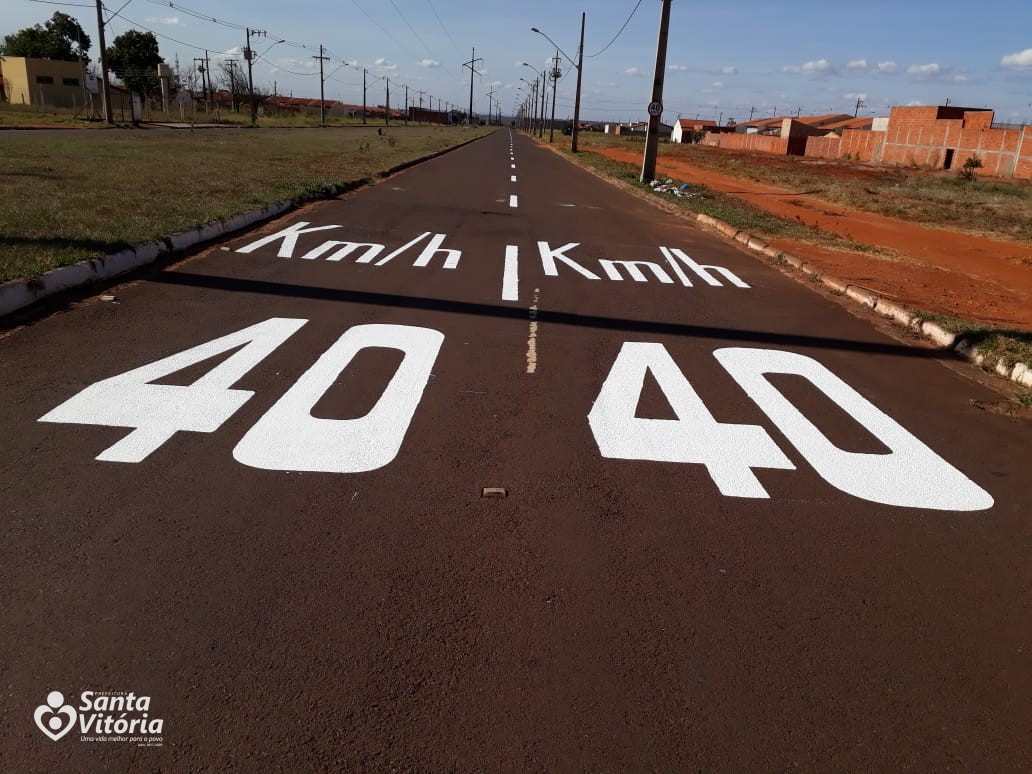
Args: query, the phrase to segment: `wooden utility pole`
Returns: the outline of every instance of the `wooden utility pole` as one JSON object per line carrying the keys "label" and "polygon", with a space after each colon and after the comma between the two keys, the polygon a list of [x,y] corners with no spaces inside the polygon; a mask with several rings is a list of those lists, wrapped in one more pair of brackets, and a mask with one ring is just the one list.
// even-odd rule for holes
{"label": "wooden utility pole", "polygon": [[253,87],[253,63],[254,55],[250,41],[252,36],[267,36],[266,31],[252,30],[246,27],[246,35],[247,41],[244,53],[248,69],[248,83],[251,111],[251,124],[255,125],[257,121],[257,102]]}
{"label": "wooden utility pole", "polygon": [[550,125],[549,139],[550,145],[554,139],[554,127],[557,89],[557,83],[562,74],[559,68],[560,58],[558,48],[554,61],[554,66],[551,75],[553,80],[552,103]]}
{"label": "wooden utility pole", "polygon": [[312,56],[319,60],[320,74],[320,127],[325,126],[325,110],[324,87],[325,80],[323,75],[324,71],[324,67],[323,62],[329,59],[329,57],[324,56],[324,47],[320,43],[320,52],[318,56]]}
{"label": "wooden utility pole", "polygon": [[475,46],[472,50],[472,57],[470,61],[463,64],[464,68],[469,68],[471,72],[470,77],[470,87],[468,124],[472,127],[473,113],[473,100],[474,74],[480,74],[475,68],[476,64],[479,60],[481,62],[484,60],[475,58]]}
{"label": "wooden utility pole", "polygon": [[655,179],[656,165],[658,154],[659,131],[662,105],[671,4],[671,0],[662,0],[662,10],[654,76],[654,82],[650,107],[659,106],[659,110],[650,114],[646,145],[640,182],[647,183]]}
{"label": "wooden utility pole", "polygon": [[98,41],[100,49],[100,72],[101,92],[103,107],[106,123],[112,124],[113,120],[109,86],[106,47],[104,31],[105,25],[103,17],[103,7],[102,0],[96,0],[96,6],[98,25]]}
{"label": "wooden utility pole", "polygon": [[578,153],[578,141],[582,78],[584,49],[584,41],[586,14],[582,12],[582,20],[578,58],[577,71],[577,80],[574,113],[574,123],[572,132],[571,153]]}

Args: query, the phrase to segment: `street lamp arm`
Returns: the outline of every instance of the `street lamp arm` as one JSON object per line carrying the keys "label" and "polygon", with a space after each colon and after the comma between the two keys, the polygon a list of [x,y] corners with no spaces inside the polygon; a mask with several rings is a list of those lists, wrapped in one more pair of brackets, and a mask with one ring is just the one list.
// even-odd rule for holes
{"label": "street lamp arm", "polygon": [[531,31],[535,32],[546,38],[566,59],[575,69],[579,69],[579,66],[575,60],[565,53],[561,47],[546,34],[536,27],[532,27]]}

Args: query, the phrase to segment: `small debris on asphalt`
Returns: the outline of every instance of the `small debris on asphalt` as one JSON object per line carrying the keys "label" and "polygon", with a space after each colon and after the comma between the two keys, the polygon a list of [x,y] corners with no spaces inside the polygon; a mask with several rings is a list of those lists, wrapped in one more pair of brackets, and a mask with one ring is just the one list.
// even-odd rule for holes
{"label": "small debris on asphalt", "polygon": [[106,302],[117,302],[117,296],[110,294],[100,295],[100,300]]}
{"label": "small debris on asphalt", "polygon": [[487,498],[502,498],[507,497],[508,493],[507,489],[499,487],[484,487],[482,490],[482,497]]}

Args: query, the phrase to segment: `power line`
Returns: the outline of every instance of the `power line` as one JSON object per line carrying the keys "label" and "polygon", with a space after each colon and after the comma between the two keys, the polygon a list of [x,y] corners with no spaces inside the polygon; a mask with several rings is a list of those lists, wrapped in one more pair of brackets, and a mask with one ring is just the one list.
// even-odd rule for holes
{"label": "power line", "polygon": [[638,1],[627,20],[609,43],[597,53],[588,56],[587,58],[594,58],[605,52],[610,47],[611,47],[622,34],[634,16],[641,5],[643,0],[638,0]]}
{"label": "power line", "polygon": [[395,0],[390,0],[391,4],[416,38],[421,43],[429,55],[434,56],[433,53],[421,37],[402,12],[395,2]]}
{"label": "power line", "polygon": [[245,30],[245,26],[219,19],[215,17],[192,10],[181,5],[177,5],[173,2],[158,0],[146,0],[157,6],[172,8],[174,10],[180,11],[195,18],[238,30]]}
{"label": "power line", "polygon": [[451,42],[453,46],[458,47],[457,44],[444,24],[433,3],[432,0],[427,0],[442,29]]}
{"label": "power line", "polygon": [[92,8],[95,6],[81,3],[56,2],[53,0],[30,0],[31,2],[35,2],[40,4],[44,4],[73,7],[81,7]]}

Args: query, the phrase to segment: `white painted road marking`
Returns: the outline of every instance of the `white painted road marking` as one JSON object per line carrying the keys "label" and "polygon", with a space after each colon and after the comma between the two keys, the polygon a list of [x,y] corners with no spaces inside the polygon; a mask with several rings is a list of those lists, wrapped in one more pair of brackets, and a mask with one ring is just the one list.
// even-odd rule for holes
{"label": "white painted road marking", "polygon": [[[392,462],[399,452],[415,411],[421,400],[445,336],[434,329],[400,325],[368,324],[352,327],[333,344],[243,437],[232,452],[235,460],[251,467],[269,470],[338,473],[359,473],[378,469]],[[400,350],[405,356],[394,375],[372,409],[362,417],[343,420],[322,419],[312,416],[311,410],[359,352],[372,347]]]}
{"label": "white painted road marking", "polygon": [[510,195],[509,204],[511,208],[518,208],[518,199],[517,195],[513,194],[514,195]]}
{"label": "white painted road marking", "polygon": [[517,176],[513,175],[511,177],[511,182],[516,183],[517,181]]}
{"label": "white painted road marking", "polygon": [[506,249],[503,279],[502,301],[519,301],[518,278],[518,247],[510,244]]}
{"label": "white painted road marking", "polygon": [[526,374],[534,374],[536,371],[538,358],[537,353],[538,322],[537,321],[538,305],[540,289],[536,288],[534,292],[534,299],[533,303],[529,309],[529,317],[530,321],[529,326],[528,347],[526,356],[527,362]]}

